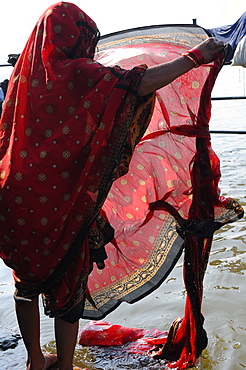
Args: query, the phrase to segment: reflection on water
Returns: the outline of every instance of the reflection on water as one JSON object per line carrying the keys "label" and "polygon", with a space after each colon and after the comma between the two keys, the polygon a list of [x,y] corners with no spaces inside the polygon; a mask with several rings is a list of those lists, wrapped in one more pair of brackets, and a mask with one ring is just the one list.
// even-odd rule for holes
{"label": "reflection on water", "polygon": [[[214,240],[204,283],[203,313],[205,317],[205,328],[207,332],[209,343],[197,365],[196,369],[203,370],[238,370],[246,368],[246,320],[245,313],[246,291],[245,277],[246,267],[246,226],[245,218],[235,223],[225,226],[215,234]],[[178,316],[182,316],[185,303],[185,292],[182,274],[182,257],[176,267],[162,286],[150,295],[134,305],[123,304],[106,318],[106,321],[125,326],[168,331],[173,320]],[[223,195],[234,198],[246,207],[246,154],[245,135],[230,135],[212,134],[212,141],[213,147],[220,159],[222,176],[220,187]],[[86,367],[90,370],[110,370],[134,368],[145,369],[165,369],[162,364],[157,365],[149,359],[137,357],[131,358],[124,353],[112,352],[102,352],[88,348],[82,348],[78,345],[76,349],[75,360],[77,366]],[[246,105],[245,101],[213,102],[211,129],[240,130],[245,130]],[[18,332],[13,305],[13,288],[11,271],[0,262],[0,326],[7,328],[15,333]],[[0,369],[12,369],[25,370],[25,353],[21,342],[16,350],[10,350],[4,353],[0,351]],[[52,320],[42,315],[41,320],[41,337],[42,345],[51,352],[55,352],[55,346]],[[234,67],[226,67],[219,77],[218,84],[214,91],[214,96],[233,95],[232,87],[237,77],[235,69],[232,82],[227,75],[228,69]],[[234,95],[242,95],[243,91],[237,91]],[[89,321],[81,321],[81,327]]]}

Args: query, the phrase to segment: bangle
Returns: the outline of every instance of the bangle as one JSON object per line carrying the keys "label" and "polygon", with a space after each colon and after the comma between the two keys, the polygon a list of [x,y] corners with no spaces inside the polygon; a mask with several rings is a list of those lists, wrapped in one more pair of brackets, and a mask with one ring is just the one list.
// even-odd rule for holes
{"label": "bangle", "polygon": [[186,53],[182,54],[182,55],[187,57],[194,62],[196,68],[197,67],[198,67],[205,63],[204,57],[202,53],[199,49],[195,48],[188,50]]}
{"label": "bangle", "polygon": [[187,52],[191,54],[192,54],[196,60],[198,64],[199,65],[200,65],[204,64],[205,60],[204,61],[204,57],[202,53],[199,49],[195,48],[192,49]]}
{"label": "bangle", "polygon": [[183,53],[182,56],[184,56],[191,60],[194,64],[194,67],[197,67],[195,68],[199,67],[199,66],[196,61],[193,57],[191,57],[193,56],[188,53]]}

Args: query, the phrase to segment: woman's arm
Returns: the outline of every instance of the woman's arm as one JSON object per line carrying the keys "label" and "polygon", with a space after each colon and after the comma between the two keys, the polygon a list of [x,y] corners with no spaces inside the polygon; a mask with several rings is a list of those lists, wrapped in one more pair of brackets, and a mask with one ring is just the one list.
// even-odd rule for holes
{"label": "woman's arm", "polygon": [[[187,72],[191,69],[197,65],[196,58],[194,59],[191,53],[191,57],[183,55],[169,62],[160,64],[156,66],[150,67],[146,70],[143,78],[140,84],[138,91],[139,96],[147,95],[153,92],[170,83],[178,77]],[[198,50],[198,54],[202,57],[204,63],[208,63],[212,61],[216,58],[216,54],[221,53],[225,47],[222,41],[218,41],[214,38],[209,38],[195,47],[196,50]]]}

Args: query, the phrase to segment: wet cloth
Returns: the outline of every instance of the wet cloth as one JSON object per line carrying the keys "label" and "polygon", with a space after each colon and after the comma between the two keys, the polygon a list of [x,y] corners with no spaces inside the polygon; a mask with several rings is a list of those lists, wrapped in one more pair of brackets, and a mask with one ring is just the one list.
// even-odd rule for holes
{"label": "wet cloth", "polygon": [[92,321],[88,324],[83,327],[79,337],[79,344],[85,346],[101,346],[105,347],[116,346],[122,346],[126,344],[130,344],[126,351],[126,347],[122,350],[125,351],[128,353],[133,353],[146,354],[153,349],[153,347],[166,342],[168,333],[154,329],[146,329],[125,327],[120,325],[113,324],[98,320],[100,321]]}
{"label": "wet cloth", "polygon": [[[107,224],[99,213],[113,180],[127,171],[129,160],[136,144],[144,133],[151,116],[154,96],[139,98],[135,95],[146,68],[144,64],[129,71],[118,67],[105,67],[93,59],[99,33],[95,23],[78,7],[70,3],[61,2],[49,7],[40,18],[17,62],[10,80],[1,122],[0,173],[1,224],[0,233],[0,254],[6,264],[14,270],[17,297],[29,299],[43,292],[47,314],[62,316],[84,298],[88,274],[91,270],[92,261],[97,259],[95,251],[90,255],[90,247],[98,249],[112,236],[107,234]],[[134,136],[130,133],[134,126]]]}
{"label": "wet cloth", "polygon": [[[220,178],[220,163],[211,146],[209,130],[209,123],[211,112],[211,92],[217,76],[224,61],[224,55],[220,55],[217,61],[192,70],[158,91],[154,112],[147,132],[135,149],[127,174],[115,181],[103,206],[106,217],[115,230],[115,237],[106,247],[108,257],[103,270],[94,269],[89,277],[88,286],[90,296],[85,305],[84,318],[101,319],[123,302],[133,303],[139,300],[157,288],[169,274],[183,250],[185,251],[184,274],[187,296],[184,318],[173,322],[166,343],[152,354],[157,357],[166,359],[171,367],[184,368],[195,364],[196,359],[207,344],[207,338],[203,326],[204,318],[201,312],[203,279],[215,230],[227,223],[235,221],[243,216],[243,209],[234,201],[220,196],[219,182]],[[141,60],[150,66],[174,59],[206,37],[205,32],[198,27],[181,26],[157,27],[135,29],[111,35],[101,40],[99,46],[98,60],[105,64],[116,63],[125,68],[129,68]],[[96,329],[93,336],[95,342]]]}

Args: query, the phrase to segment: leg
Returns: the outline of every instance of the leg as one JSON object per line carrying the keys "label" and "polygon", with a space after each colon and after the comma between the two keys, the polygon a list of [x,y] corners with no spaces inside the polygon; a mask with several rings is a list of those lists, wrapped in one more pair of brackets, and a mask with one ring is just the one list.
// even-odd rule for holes
{"label": "leg", "polygon": [[16,312],[19,326],[27,352],[28,356],[27,367],[28,370],[39,370],[45,368],[47,363],[47,367],[56,361],[56,356],[48,356],[46,362],[40,346],[40,321],[38,301],[38,296],[30,302],[21,303],[16,303]]}
{"label": "leg", "polygon": [[74,366],[72,366],[75,347],[76,345],[78,332],[79,320],[72,324],[60,318],[55,318],[55,328],[56,338],[57,352],[58,358],[59,370],[72,370]]}

